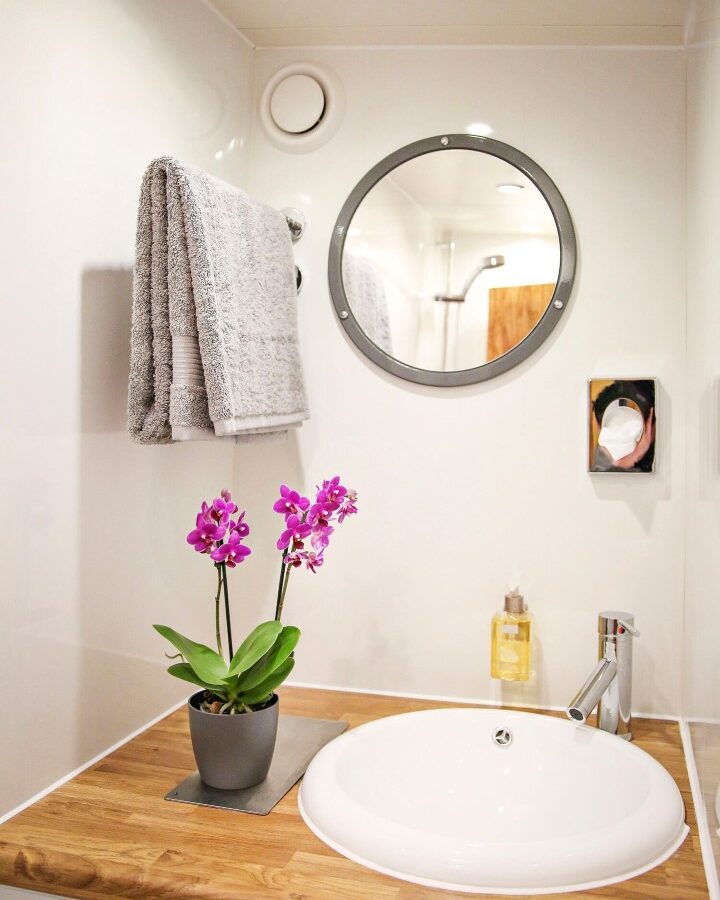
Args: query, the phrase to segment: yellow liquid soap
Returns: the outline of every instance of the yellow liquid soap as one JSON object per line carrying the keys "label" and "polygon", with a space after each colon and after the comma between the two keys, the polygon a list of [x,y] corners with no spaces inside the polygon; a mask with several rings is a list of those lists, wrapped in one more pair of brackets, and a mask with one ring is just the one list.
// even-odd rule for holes
{"label": "yellow liquid soap", "polygon": [[524,605],[522,596],[515,591],[506,596],[505,609],[497,613],[492,619],[491,650],[491,677],[509,681],[527,681],[532,673],[532,632],[533,618]]}

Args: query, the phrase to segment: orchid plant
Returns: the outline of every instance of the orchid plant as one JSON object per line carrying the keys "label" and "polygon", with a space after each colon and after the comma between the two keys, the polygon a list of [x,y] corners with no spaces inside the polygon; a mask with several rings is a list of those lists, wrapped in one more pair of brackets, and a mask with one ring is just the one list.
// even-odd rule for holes
{"label": "orchid plant", "polygon": [[[251,712],[268,704],[276,688],[287,678],[294,665],[292,654],[301,632],[293,626],[283,627],[278,620],[266,622],[255,628],[234,653],[229,606],[228,569],[233,569],[245,561],[252,551],[244,542],[251,531],[228,490],[223,489],[211,505],[204,501],[196,518],[195,527],[187,536],[187,542],[198,553],[209,557],[217,572],[217,586],[215,596],[215,631],[217,650],[195,642],[166,626],[156,624],[154,628],[177,649],[181,661],[170,666],[167,672],[204,689],[205,693],[201,708],[207,712],[233,714]],[[222,647],[220,602],[221,592],[224,598],[225,623],[227,643],[227,661]]]}
{"label": "orchid plant", "polygon": [[[204,500],[196,517],[195,527],[187,536],[187,542],[198,553],[209,557],[217,572],[217,586],[214,600],[216,650],[193,641],[167,626],[157,624],[153,627],[179,651],[170,659],[182,659],[168,668],[170,674],[205,690],[201,708],[207,712],[233,714],[252,712],[269,704],[275,690],[289,675],[294,665],[294,650],[300,638],[300,630],[294,626],[283,626],[280,620],[291,572],[304,564],[313,574],[324,564],[324,554],[334,530],[334,523],[340,524],[349,516],[357,513],[357,494],[340,483],[337,476],[323,482],[316,492],[315,502],[282,484],[273,509],[284,516],[283,529],[276,546],[283,553],[274,620],[262,623],[253,630],[234,652],[233,647],[229,602],[228,571],[243,563],[252,552],[245,542],[251,530],[227,488],[210,505]],[[224,599],[225,627],[227,643],[227,661],[223,650],[221,630],[221,593]],[[312,549],[305,549],[307,539]]]}

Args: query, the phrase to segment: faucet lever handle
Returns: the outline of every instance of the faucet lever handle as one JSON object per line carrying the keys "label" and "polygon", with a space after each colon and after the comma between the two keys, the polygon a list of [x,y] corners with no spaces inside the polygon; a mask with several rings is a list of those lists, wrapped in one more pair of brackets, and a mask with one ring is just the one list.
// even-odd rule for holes
{"label": "faucet lever handle", "polygon": [[634,615],[626,611],[612,610],[607,610],[599,612],[598,619],[598,630],[600,635],[606,639],[613,640],[617,635],[621,635],[626,632],[633,637],[640,637],[640,632],[636,628],[634,622]]}
{"label": "faucet lever handle", "polygon": [[640,637],[641,635],[640,631],[633,625],[621,619],[617,619],[619,627],[620,626],[633,637]]}

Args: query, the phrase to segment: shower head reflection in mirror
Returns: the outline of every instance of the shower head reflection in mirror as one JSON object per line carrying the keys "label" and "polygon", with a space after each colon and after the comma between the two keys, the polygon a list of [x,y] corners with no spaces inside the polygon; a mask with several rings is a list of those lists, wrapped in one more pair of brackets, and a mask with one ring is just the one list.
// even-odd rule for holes
{"label": "shower head reflection in mirror", "polygon": [[473,285],[475,281],[486,269],[490,269],[505,265],[505,257],[499,253],[482,259],[480,263],[471,274],[459,295],[448,295],[436,294],[434,298],[436,301],[451,302],[465,302],[468,292]]}

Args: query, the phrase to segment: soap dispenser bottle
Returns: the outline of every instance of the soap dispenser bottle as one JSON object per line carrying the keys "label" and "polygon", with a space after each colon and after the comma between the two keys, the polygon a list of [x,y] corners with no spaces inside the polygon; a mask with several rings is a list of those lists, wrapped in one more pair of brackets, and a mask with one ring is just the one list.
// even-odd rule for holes
{"label": "soap dispenser bottle", "polygon": [[505,595],[504,609],[495,614],[492,621],[491,652],[491,677],[507,681],[528,681],[532,672],[532,617],[518,589],[515,588]]}

